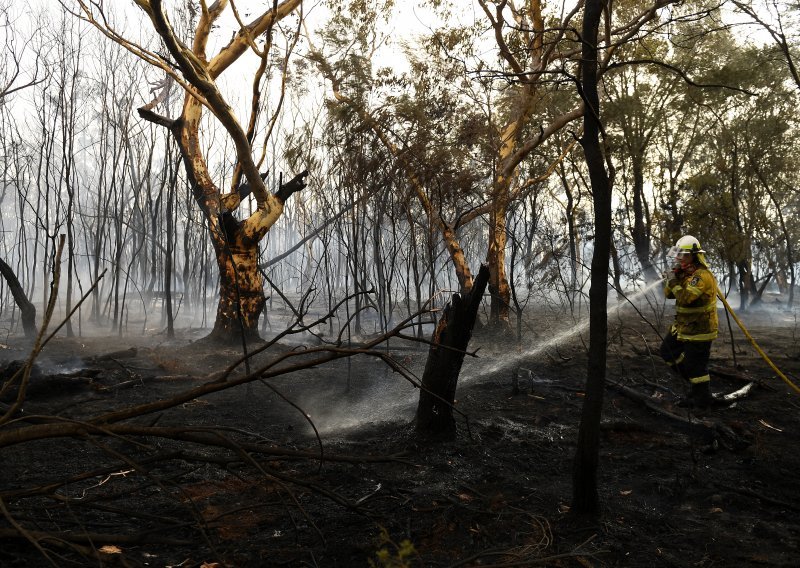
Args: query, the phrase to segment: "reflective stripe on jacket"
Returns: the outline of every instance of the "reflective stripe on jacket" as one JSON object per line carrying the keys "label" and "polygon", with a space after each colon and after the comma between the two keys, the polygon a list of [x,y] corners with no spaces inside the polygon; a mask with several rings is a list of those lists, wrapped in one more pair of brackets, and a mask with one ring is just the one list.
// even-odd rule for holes
{"label": "reflective stripe on jacket", "polygon": [[664,290],[666,298],[676,300],[676,318],[671,331],[677,334],[678,339],[684,341],[709,341],[715,339],[718,334],[718,318],[716,305],[717,297],[717,286],[715,278],[710,271],[699,266],[693,274],[669,280]]}

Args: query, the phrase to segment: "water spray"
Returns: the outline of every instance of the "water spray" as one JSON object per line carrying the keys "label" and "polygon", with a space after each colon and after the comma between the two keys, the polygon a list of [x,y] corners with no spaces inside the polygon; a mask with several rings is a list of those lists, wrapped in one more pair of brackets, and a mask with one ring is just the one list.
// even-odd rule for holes
{"label": "water spray", "polygon": [[[522,352],[513,357],[508,358],[496,363],[485,370],[485,372],[494,373],[514,366],[520,360],[524,358],[532,358],[549,348],[564,342],[570,338],[587,330],[590,324],[590,318],[587,316],[572,327],[552,337],[548,340],[532,348]],[[645,295],[657,286],[662,284],[662,280],[656,280],[634,294],[619,301],[607,311],[611,313],[615,312],[621,309],[623,305],[631,304]]]}

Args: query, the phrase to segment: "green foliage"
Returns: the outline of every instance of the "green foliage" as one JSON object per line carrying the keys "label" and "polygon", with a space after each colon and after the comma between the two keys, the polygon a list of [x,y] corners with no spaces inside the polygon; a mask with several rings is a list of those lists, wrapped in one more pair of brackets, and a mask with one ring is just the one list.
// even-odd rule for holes
{"label": "green foliage", "polygon": [[[611,23],[613,49],[601,48],[601,55],[611,54],[610,67],[603,76],[602,115],[606,125],[606,147],[616,168],[615,189],[620,197],[619,237],[639,240],[644,233],[653,250],[687,232],[696,234],[718,260],[747,263],[755,242],[777,247],[778,212],[785,210],[785,234],[797,241],[799,228],[791,189],[798,187],[796,97],[782,54],[774,48],[746,44],[736,28],[726,28],[716,2],[693,0],[663,7],[647,25],[626,27],[653,5],[646,0],[625,0],[614,5]],[[387,19],[386,4],[373,0],[354,0],[330,5],[337,13],[324,34],[325,51],[343,90],[354,105],[330,104],[325,145],[342,160],[337,166],[353,184],[367,187],[377,182],[376,171],[383,170],[401,204],[408,207],[408,185],[401,170],[412,170],[438,215],[451,221],[491,202],[493,185],[502,166],[498,158],[504,132],[518,141],[531,140],[556,117],[577,105],[574,80],[580,43],[573,32],[580,27],[579,12],[562,31],[560,6],[541,4],[545,30],[539,37],[532,30],[538,3],[481,2],[471,14],[453,0],[429,0],[421,4],[435,14],[426,31],[401,45],[408,65],[400,71],[382,66],[376,52],[393,38],[382,37],[380,22]],[[562,210],[573,217],[577,214],[562,201],[566,191],[579,202],[587,184],[584,170],[574,155],[566,155],[563,179],[553,176],[530,191],[542,193],[541,207],[564,222]],[[572,123],[564,135],[555,135],[525,156],[515,173],[518,182],[539,177],[577,135]],[[365,115],[380,125],[402,157],[398,161],[365,125]],[[560,54],[539,70],[536,65],[550,47]],[[523,116],[519,130],[503,130],[519,116]],[[501,24],[494,29],[482,6]],[[540,40],[546,51],[535,51]]]}
{"label": "green foliage", "polygon": [[376,560],[369,560],[369,565],[373,568],[410,568],[414,559],[419,557],[412,543],[407,539],[402,540],[399,544],[394,542],[385,528],[381,527],[379,538],[379,550],[375,553]]}
{"label": "green foliage", "polygon": [[[785,69],[785,61],[775,47],[747,44],[732,30],[722,25],[715,9],[702,14],[703,7],[685,5],[674,11],[669,35],[651,36],[625,46],[615,54],[619,64],[605,75],[607,142],[617,166],[617,188],[625,201],[627,219],[622,226],[633,227],[631,202],[634,188],[653,191],[644,201],[645,223],[655,244],[672,242],[682,234],[689,233],[699,237],[713,261],[743,267],[763,257],[785,265],[785,240],[799,238],[796,225],[778,222],[782,213],[792,209],[792,188],[797,187],[798,130],[795,118],[796,93]],[[754,260],[753,253],[761,247],[773,247],[758,254]],[[638,60],[639,64],[626,64],[625,60]]]}

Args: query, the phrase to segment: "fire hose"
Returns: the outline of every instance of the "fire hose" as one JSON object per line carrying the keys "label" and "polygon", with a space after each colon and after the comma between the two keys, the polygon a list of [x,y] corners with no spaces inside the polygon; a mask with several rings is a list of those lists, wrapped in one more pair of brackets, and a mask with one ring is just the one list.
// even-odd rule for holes
{"label": "fire hose", "polygon": [[751,344],[763,359],[780,378],[798,394],[800,394],[800,388],[781,372],[760,347],[744,325],[738,317],[721,292],[718,291],[717,295],[725,307],[742,331]]}

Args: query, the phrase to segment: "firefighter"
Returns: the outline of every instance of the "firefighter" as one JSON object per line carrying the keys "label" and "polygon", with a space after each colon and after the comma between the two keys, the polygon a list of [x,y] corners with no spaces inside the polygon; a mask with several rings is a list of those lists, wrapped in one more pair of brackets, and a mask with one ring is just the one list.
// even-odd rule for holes
{"label": "firefighter", "polygon": [[667,274],[664,291],[666,298],[676,300],[676,318],[661,346],[660,353],[666,363],[691,384],[690,394],[679,405],[702,410],[712,405],[715,400],[710,389],[710,378],[708,367],[712,342],[718,336],[717,293],[717,283],[710,270],[699,242],[695,237],[687,235],[680,238],[669,254],[675,261],[672,272]]}

